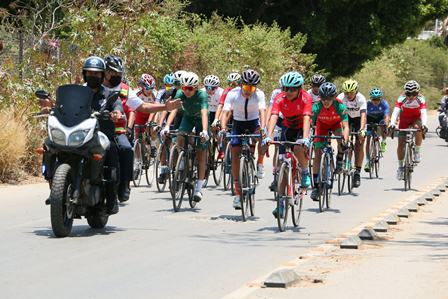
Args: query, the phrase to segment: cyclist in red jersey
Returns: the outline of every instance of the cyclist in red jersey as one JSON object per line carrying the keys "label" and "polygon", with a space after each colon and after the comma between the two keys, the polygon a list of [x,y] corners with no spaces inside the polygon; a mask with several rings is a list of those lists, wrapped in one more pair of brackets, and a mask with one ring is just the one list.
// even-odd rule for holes
{"label": "cyclist in red jersey", "polygon": [[[319,136],[328,136],[330,131],[337,136],[343,135],[344,142],[338,142],[337,166],[336,171],[340,171],[342,167],[343,153],[349,138],[349,129],[347,107],[343,105],[341,100],[336,98],[336,85],[330,82],[327,82],[322,84],[319,88],[320,101],[313,105],[313,115],[312,119],[316,129],[315,134]],[[315,201],[318,200],[319,191],[316,183],[317,181],[319,170],[322,153],[320,149],[325,146],[324,140],[320,139],[316,139],[314,144],[315,150],[315,157],[313,161],[313,179],[314,185],[311,195],[311,199]]]}

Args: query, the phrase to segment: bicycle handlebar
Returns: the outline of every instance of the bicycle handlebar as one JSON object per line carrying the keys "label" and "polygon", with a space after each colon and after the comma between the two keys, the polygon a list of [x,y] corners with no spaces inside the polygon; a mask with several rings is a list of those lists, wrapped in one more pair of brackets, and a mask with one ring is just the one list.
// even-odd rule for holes
{"label": "bicycle handlebar", "polygon": [[332,139],[339,140],[344,138],[341,136],[336,136],[320,135],[312,135],[311,138],[327,139]]}

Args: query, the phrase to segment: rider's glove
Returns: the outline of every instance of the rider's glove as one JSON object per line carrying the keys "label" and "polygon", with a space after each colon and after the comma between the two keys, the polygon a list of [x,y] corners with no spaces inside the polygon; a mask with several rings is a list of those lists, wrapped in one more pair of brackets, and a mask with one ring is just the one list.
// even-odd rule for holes
{"label": "rider's glove", "polygon": [[361,137],[365,137],[366,135],[366,131],[363,129],[362,128],[359,132],[359,136]]}
{"label": "rider's glove", "polygon": [[218,124],[219,120],[218,119],[214,119],[211,125],[211,127],[216,127]]}
{"label": "rider's glove", "polygon": [[130,138],[132,138],[134,133],[134,132],[133,128],[127,127],[126,131],[126,135]]}
{"label": "rider's glove", "polygon": [[160,132],[160,135],[163,136],[167,135],[168,131],[169,133],[169,128],[168,127],[164,127]]}
{"label": "rider's glove", "polygon": [[205,130],[204,130],[200,133],[200,137],[204,140],[207,141],[209,140],[209,136],[207,131]]}
{"label": "rider's glove", "polygon": [[390,125],[388,129],[389,135],[392,136],[393,136],[393,135],[395,131],[395,126],[394,125]]}
{"label": "rider's glove", "polygon": [[262,145],[266,145],[270,143],[271,141],[272,143],[272,138],[269,136],[265,137],[262,141]]}
{"label": "rider's glove", "polygon": [[428,130],[427,126],[423,125],[422,128],[423,133],[425,134],[429,131]]}
{"label": "rider's glove", "polygon": [[307,147],[308,149],[310,146],[310,139],[308,138],[303,138],[302,141],[303,145]]}

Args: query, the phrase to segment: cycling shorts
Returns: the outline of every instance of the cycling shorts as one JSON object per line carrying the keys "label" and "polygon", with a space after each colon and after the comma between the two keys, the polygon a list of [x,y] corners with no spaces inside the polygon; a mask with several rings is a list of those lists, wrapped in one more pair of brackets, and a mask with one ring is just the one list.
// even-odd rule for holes
{"label": "cycling shorts", "polygon": [[[179,128],[179,132],[184,133],[192,133],[193,129],[194,127],[195,129],[196,135],[198,135],[203,131],[201,118],[193,118],[186,115],[184,115],[180,124]],[[208,144],[207,142],[201,143],[203,142],[199,142],[199,147],[202,149],[206,149]],[[206,128],[209,133],[211,131],[207,128]]]}
{"label": "cycling shorts", "polygon": [[[254,119],[256,120],[246,121],[239,121],[233,120],[233,125],[231,134],[233,135],[250,134],[255,134],[260,128],[260,124],[259,119]],[[231,145],[234,146],[241,146],[242,142],[240,138],[231,138]]]}
{"label": "cycling shorts", "polygon": [[[341,134],[342,132],[342,125],[340,122],[332,125],[328,125],[317,122],[315,130],[315,135],[325,136],[329,136],[330,131],[334,133]],[[326,143],[324,139],[316,138],[314,140],[314,144],[315,148],[320,149],[325,147]]]}

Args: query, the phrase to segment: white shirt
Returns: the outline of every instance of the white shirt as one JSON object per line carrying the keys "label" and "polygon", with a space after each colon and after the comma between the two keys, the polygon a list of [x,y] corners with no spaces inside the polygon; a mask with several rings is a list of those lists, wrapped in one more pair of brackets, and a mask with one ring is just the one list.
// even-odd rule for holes
{"label": "white shirt", "polygon": [[[143,100],[143,102],[148,103],[155,103],[156,101],[157,92],[156,90],[152,90],[153,97],[152,95],[152,97],[144,95],[142,91],[138,96],[139,98]],[[134,91],[137,95],[140,90],[135,90],[136,91]]]}
{"label": "white shirt", "polygon": [[219,104],[220,99],[224,90],[220,87],[218,87],[215,91],[215,93],[211,96],[207,93],[206,88],[202,88],[201,90],[208,94],[208,102],[209,112],[216,112]]}
{"label": "white shirt", "polygon": [[[128,99],[126,103],[126,104],[130,109],[134,111],[144,103],[142,99],[139,98],[133,90],[129,88],[128,95]],[[104,90],[104,95],[106,98],[113,92],[120,92],[121,88],[121,86],[119,85],[113,88],[110,88],[104,85],[103,84]]]}
{"label": "white shirt", "polygon": [[233,118],[238,121],[249,121],[254,120],[259,118],[259,110],[266,109],[265,96],[264,92],[257,88],[256,90],[249,99],[245,99],[242,95],[241,87],[237,87],[228,92],[226,100],[223,109],[225,111],[233,111]]}
{"label": "white shirt", "polygon": [[358,91],[354,99],[350,101],[345,95],[344,93],[339,94],[337,98],[342,99],[343,104],[347,107],[349,117],[352,118],[357,118],[361,116],[361,112],[367,110],[367,102],[365,96],[363,95],[359,92]]}
{"label": "white shirt", "polygon": [[308,93],[312,98],[312,102],[313,104],[318,102],[320,101],[320,97],[318,93],[317,95],[314,94],[312,89],[310,89],[307,91]]}

